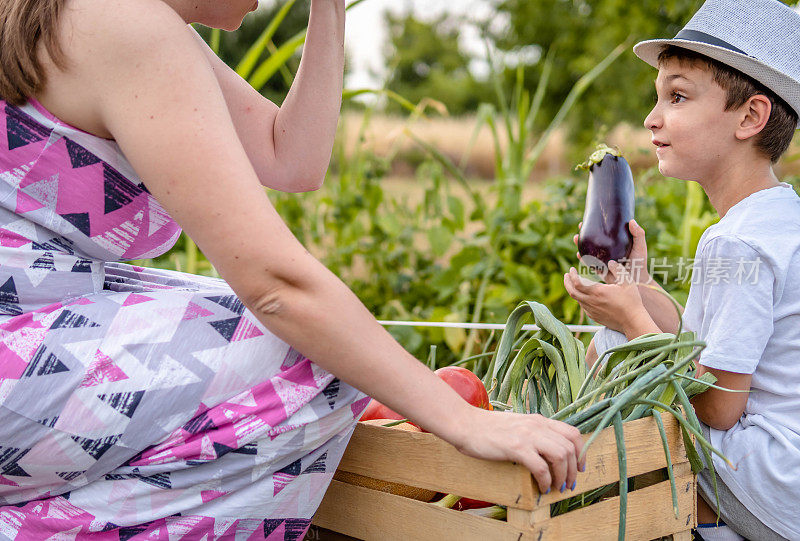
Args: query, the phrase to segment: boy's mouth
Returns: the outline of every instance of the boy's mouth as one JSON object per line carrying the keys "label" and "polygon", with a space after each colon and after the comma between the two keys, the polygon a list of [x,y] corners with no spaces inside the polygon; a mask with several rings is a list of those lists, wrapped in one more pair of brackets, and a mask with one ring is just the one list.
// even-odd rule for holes
{"label": "boy's mouth", "polygon": [[659,148],[669,146],[669,145],[660,141],[656,140],[652,140],[652,142],[655,146]]}

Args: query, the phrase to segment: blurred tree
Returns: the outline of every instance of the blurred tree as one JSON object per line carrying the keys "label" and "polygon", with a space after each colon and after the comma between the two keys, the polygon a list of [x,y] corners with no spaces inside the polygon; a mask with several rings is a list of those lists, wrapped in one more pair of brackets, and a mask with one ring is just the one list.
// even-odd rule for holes
{"label": "blurred tree", "polygon": [[[388,27],[389,37],[385,50],[389,73],[385,87],[416,103],[427,97],[441,101],[446,105],[450,113],[455,115],[475,111],[481,102],[492,99],[492,90],[487,82],[476,80],[470,70],[471,56],[462,50],[459,40],[460,27],[459,21],[445,14],[431,21],[420,20],[411,13],[397,15],[387,12],[385,18]],[[399,110],[399,106],[391,102],[389,110]]]}
{"label": "blurred tree", "polygon": [[[630,35],[634,43],[645,39],[673,37],[701,5],[701,0],[554,0],[501,0],[496,7],[497,13],[507,16],[508,24],[483,24],[492,40],[501,51],[514,52],[522,46],[538,45],[544,53],[555,45],[556,56],[547,94],[539,119],[540,127],[551,119],[576,80],[588,71],[616,46]],[[612,127],[622,120],[640,126],[653,103],[655,70],[640,60],[629,49],[589,88],[570,115],[569,124],[581,156],[603,126]],[[534,89],[540,74],[540,69],[528,69],[526,73],[526,86]]]}

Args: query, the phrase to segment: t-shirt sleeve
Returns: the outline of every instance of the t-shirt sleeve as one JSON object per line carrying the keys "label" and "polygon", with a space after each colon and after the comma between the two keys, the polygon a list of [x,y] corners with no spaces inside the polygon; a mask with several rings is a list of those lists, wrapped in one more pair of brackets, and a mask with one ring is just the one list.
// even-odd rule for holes
{"label": "t-shirt sleeve", "polygon": [[[698,324],[697,334],[708,344],[700,356],[699,363],[707,367],[736,373],[753,374],[773,331],[773,291],[775,275],[768,261],[744,241],[732,236],[720,236],[709,241],[702,253],[699,277],[693,277],[692,287],[702,287],[703,316]],[[695,284],[694,280],[700,280],[702,284]]]}

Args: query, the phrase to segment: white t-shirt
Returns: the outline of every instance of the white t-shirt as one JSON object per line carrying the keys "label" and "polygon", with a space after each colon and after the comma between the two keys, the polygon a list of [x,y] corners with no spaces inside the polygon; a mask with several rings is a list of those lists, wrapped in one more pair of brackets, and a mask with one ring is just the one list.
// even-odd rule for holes
{"label": "white t-shirt", "polygon": [[[751,390],[744,413],[736,425],[726,431],[711,429],[711,443],[738,467],[735,471],[714,455],[714,464],[719,476],[741,502],[767,526],[788,539],[800,539],[800,198],[789,183],[754,193],[733,206],[720,221],[707,229],[700,239],[693,265],[692,281],[684,315],[684,327],[695,332],[707,344],[698,361],[705,366],[731,372],[752,374]],[[609,347],[626,341],[623,334],[604,329],[595,336],[595,345],[599,354]]]}

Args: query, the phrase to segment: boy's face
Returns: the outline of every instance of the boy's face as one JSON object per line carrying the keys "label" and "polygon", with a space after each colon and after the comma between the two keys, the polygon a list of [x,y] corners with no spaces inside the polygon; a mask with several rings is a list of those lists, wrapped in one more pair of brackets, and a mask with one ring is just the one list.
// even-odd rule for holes
{"label": "boy's face", "polygon": [[674,59],[669,59],[660,66],[656,82],[657,103],[644,121],[644,126],[651,131],[659,163],[659,171],[665,176],[687,180],[700,181],[714,178],[723,173],[726,165],[725,157],[734,150],[736,126],[740,120],[736,110],[725,111],[726,91],[713,80],[712,73],[701,64],[692,64]]}

